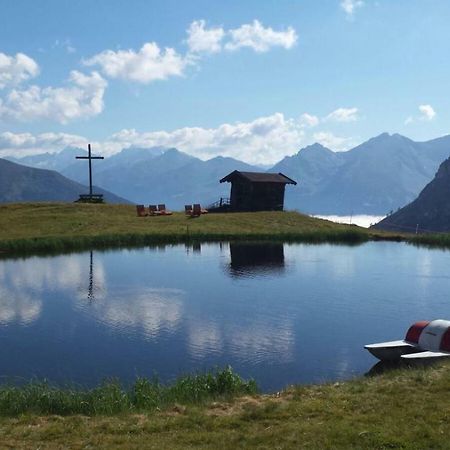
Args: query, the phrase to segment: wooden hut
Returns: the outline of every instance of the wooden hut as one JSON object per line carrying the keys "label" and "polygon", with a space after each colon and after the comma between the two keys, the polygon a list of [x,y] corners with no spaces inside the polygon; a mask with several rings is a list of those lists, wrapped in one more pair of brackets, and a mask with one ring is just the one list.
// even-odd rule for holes
{"label": "wooden hut", "polygon": [[231,182],[231,191],[229,203],[229,211],[282,211],[284,207],[284,196],[286,183],[295,185],[298,183],[281,173],[242,172],[235,170],[220,180],[220,183],[227,182]]}

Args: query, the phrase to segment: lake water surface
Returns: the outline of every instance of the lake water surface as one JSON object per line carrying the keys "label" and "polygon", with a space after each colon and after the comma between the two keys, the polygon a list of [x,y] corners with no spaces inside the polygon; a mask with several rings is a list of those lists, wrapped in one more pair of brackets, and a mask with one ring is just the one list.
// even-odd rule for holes
{"label": "lake water surface", "polygon": [[367,372],[376,361],[362,348],[365,343],[402,338],[409,325],[416,320],[450,318],[450,252],[416,247],[401,243],[372,243],[357,246],[290,244],[210,244],[109,251],[0,261],[0,375],[3,381],[21,382],[36,377],[62,384],[69,382],[91,386],[108,377],[117,377],[127,384],[138,376],[158,375],[162,381],[169,381],[179,375],[230,364],[241,376],[255,378],[262,390],[273,391],[292,383],[305,383],[344,379]]}

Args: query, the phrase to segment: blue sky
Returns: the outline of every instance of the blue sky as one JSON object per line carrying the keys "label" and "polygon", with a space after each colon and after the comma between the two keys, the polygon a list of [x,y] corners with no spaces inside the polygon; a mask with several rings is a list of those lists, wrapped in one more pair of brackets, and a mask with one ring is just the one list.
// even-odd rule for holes
{"label": "blue sky", "polygon": [[448,134],[450,121],[448,98],[450,79],[450,33],[448,25],[450,2],[445,0],[405,0],[189,1],[43,1],[37,2],[0,0],[0,155],[15,155],[60,150],[67,145],[83,145],[92,141],[99,153],[107,155],[128,147],[173,146],[204,159],[222,154],[257,163],[271,163],[317,140],[335,151],[344,150],[385,131],[403,134],[418,141]]}

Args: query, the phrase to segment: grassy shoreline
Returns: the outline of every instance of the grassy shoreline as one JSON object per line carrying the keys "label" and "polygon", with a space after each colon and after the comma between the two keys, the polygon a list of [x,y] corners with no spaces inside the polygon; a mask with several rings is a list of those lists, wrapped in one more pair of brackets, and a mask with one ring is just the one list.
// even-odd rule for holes
{"label": "grassy shoreline", "polygon": [[[267,395],[259,395],[246,390],[237,382],[238,389],[226,395],[216,389],[214,395],[199,396],[200,401],[192,401],[192,388],[187,400],[173,398],[159,408],[141,396],[151,407],[130,409],[104,408],[97,414],[38,414],[30,408],[26,414],[0,417],[0,438],[4,448],[125,448],[129,449],[152,448],[230,448],[302,448],[321,449],[400,448],[404,449],[449,448],[450,432],[450,409],[448,401],[450,386],[449,363],[442,362],[430,368],[400,369],[370,377],[363,377],[348,381],[318,385],[289,387],[283,392]],[[108,404],[114,404],[120,391],[112,389],[111,393],[104,391]],[[48,405],[50,396],[36,396],[41,404]],[[229,387],[235,385],[233,381],[224,383]]]}
{"label": "grassy shoreline", "polygon": [[[0,205],[0,256],[11,256],[44,253],[58,253],[89,249],[104,249],[164,244],[172,244],[196,241],[230,241],[247,240],[319,243],[323,242],[356,244],[373,240],[415,241],[415,236],[366,229],[351,225],[338,224],[325,220],[313,218],[296,212],[270,212],[204,215],[195,219],[187,217],[182,213],[175,213],[171,216],[161,217],[137,217],[134,206],[126,205],[101,205],[58,203],[26,203]],[[437,245],[450,246],[450,238],[444,242],[441,235],[438,240],[432,241]],[[418,243],[426,243],[417,239]]]}

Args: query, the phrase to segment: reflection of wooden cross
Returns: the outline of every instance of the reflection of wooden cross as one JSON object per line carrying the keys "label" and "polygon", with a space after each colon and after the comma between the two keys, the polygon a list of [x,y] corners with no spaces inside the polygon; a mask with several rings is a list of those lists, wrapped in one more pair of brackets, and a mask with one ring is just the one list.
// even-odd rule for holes
{"label": "reflection of wooden cross", "polygon": [[91,249],[90,254],[90,263],[89,278],[88,295],[88,299],[90,303],[93,300],[95,300],[94,295],[94,276],[93,257],[93,252]]}
{"label": "reflection of wooden cross", "polygon": [[98,156],[91,156],[91,146],[92,145],[88,144],[88,156],[76,156],[76,159],[88,159],[89,161],[89,197],[91,201],[93,197],[92,186],[92,159],[104,159],[104,157]]}

